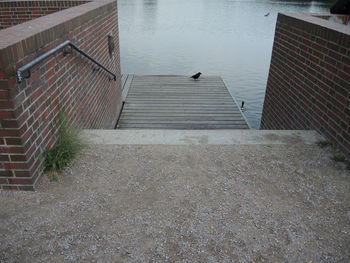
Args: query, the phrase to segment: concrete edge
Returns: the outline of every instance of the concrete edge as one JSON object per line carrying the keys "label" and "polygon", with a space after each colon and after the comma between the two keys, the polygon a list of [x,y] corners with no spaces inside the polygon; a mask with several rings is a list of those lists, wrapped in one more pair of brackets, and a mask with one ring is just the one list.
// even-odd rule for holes
{"label": "concrete edge", "polygon": [[325,139],[315,131],[285,130],[147,130],[129,129],[127,130],[82,130],[81,135],[86,142],[90,144],[107,145],[255,145],[260,145],[299,144],[314,144],[318,141]]}

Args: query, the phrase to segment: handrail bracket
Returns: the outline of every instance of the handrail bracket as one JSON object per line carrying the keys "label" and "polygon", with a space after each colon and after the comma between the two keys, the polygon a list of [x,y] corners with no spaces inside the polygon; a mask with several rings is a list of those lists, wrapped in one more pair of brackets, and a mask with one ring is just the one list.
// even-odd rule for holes
{"label": "handrail bracket", "polygon": [[68,49],[70,48],[66,47],[63,49],[63,55],[65,58],[68,54],[72,54],[72,48]]}

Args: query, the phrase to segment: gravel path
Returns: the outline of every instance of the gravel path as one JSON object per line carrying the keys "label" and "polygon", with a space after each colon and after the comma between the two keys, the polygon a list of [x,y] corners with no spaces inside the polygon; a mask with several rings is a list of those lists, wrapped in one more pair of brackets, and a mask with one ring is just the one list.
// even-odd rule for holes
{"label": "gravel path", "polygon": [[0,192],[0,203],[5,205],[0,208],[0,262],[199,262],[350,262],[350,172],[341,164],[337,164],[330,160],[330,151],[314,145],[211,145],[204,146],[175,145],[94,145],[78,157],[60,176],[60,182],[50,182],[45,176],[36,192]]}

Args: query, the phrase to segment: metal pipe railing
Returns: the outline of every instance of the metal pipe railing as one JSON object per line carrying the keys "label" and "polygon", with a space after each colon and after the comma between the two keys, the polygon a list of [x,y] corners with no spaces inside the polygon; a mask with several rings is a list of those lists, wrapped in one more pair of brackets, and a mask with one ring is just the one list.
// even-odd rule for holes
{"label": "metal pipe railing", "polygon": [[[90,56],[68,40],[59,45],[38,57],[33,60],[25,65],[21,67],[17,70],[17,79],[18,83],[20,83],[25,79],[30,78],[31,74],[30,72],[30,68],[31,68],[53,54],[67,46],[69,46],[73,49],[74,49],[81,54],[86,57],[93,62],[113,76],[114,81],[118,80],[117,79],[117,78],[116,74],[115,74],[109,70],[104,66]],[[23,73],[28,71],[28,75],[24,76]],[[70,52],[64,51],[64,55],[65,55]]]}

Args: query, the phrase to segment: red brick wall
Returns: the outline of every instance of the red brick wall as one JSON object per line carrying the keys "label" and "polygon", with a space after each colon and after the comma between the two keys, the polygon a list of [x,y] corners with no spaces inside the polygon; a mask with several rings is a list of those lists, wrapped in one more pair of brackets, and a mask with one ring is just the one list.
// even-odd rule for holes
{"label": "red brick wall", "polygon": [[[0,188],[8,189],[32,190],[43,172],[42,159],[42,152],[55,144],[57,136],[58,124],[58,112],[59,108],[64,110],[74,125],[80,128],[114,128],[121,106],[120,69],[117,11],[116,1],[110,0],[101,0],[74,7],[21,24],[0,31],[0,161]],[[59,52],[36,65],[31,71],[31,77],[20,84],[16,80],[16,69],[66,40],[70,40],[87,53],[118,75],[117,81],[110,80],[110,75],[101,69],[93,71],[94,64],[76,52],[65,57]],[[112,35],[114,39],[115,49],[113,57],[109,56],[107,36]],[[24,32],[23,28],[33,28]]]}
{"label": "red brick wall", "polygon": [[72,1],[16,1],[0,2],[0,29],[8,28],[9,27],[15,25],[43,16],[71,7],[79,5],[89,1]]}
{"label": "red brick wall", "polygon": [[261,124],[261,129],[312,129],[316,130],[332,141],[337,143],[342,151],[350,157],[350,27],[312,16],[297,14],[279,14],[277,21],[275,36]]}

